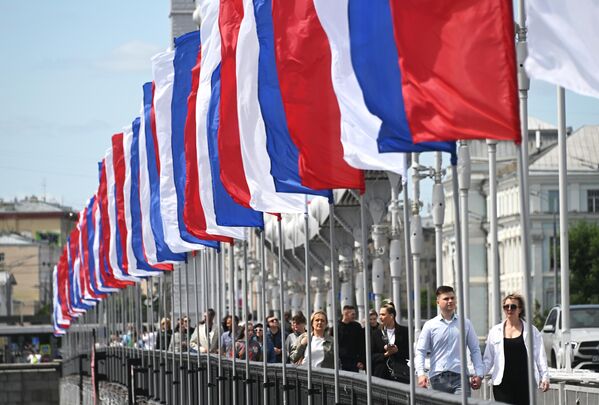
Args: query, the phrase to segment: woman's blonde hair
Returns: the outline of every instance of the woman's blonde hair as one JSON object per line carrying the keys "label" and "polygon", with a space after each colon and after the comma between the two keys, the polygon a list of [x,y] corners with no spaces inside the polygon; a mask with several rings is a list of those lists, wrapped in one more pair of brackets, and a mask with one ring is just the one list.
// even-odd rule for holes
{"label": "woman's blonde hair", "polygon": [[518,305],[521,310],[519,316],[522,320],[523,319],[525,315],[525,304],[524,299],[522,295],[515,293],[513,293],[508,295],[503,299],[502,304],[502,305],[506,305],[505,304],[508,299],[518,301]]}
{"label": "woman's blonde hair", "polygon": [[325,323],[328,323],[328,320],[326,312],[322,310],[317,310],[319,311],[315,311],[311,316],[310,321],[310,325],[312,325],[314,321],[315,316],[321,314],[319,315],[323,315],[325,319]]}

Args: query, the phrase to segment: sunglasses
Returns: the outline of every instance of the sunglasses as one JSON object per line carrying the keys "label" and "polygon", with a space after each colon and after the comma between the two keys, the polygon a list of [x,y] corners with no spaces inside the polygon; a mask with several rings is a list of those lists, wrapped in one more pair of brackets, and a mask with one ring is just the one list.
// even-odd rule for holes
{"label": "sunglasses", "polygon": [[512,311],[514,311],[519,308],[519,306],[515,304],[507,304],[502,306],[505,311],[511,310]]}
{"label": "sunglasses", "polygon": [[271,319],[270,322],[272,323],[277,322],[278,323],[279,322],[278,319]]}
{"label": "sunglasses", "polygon": [[255,327],[254,332],[261,332],[264,330],[261,328],[256,328]]}

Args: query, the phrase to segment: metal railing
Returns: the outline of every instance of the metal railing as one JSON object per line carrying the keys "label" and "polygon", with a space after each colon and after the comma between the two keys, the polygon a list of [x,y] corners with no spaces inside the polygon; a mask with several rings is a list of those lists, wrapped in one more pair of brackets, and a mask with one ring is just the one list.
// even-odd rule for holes
{"label": "metal railing", "polygon": [[[169,405],[198,404],[207,403],[209,390],[212,403],[241,405],[266,404],[278,405],[283,403],[283,390],[288,392],[288,405],[308,404],[308,397],[312,397],[311,403],[315,405],[335,404],[333,370],[320,369],[312,371],[311,388],[308,392],[307,368],[288,364],[286,370],[287,385],[283,387],[282,364],[268,364],[266,379],[263,374],[262,362],[249,362],[249,373],[246,373],[246,362],[237,360],[234,377],[231,360],[220,357],[220,369],[218,355],[210,355],[210,372],[208,372],[208,356],[204,353],[191,355],[188,362],[187,355],[157,350],[150,351],[123,347],[105,347],[97,350],[94,356],[95,382],[104,380],[120,384],[127,387],[130,405],[142,398]],[[388,405],[409,404],[409,386],[374,377],[372,381],[373,393],[373,404]],[[341,392],[339,404],[355,405],[366,403],[366,378],[364,374],[340,371],[339,382]],[[91,353],[80,353],[64,361],[63,375],[91,375]],[[430,390],[416,389],[416,404],[461,404],[461,397]],[[488,404],[492,402],[472,398],[468,403],[477,404]]]}

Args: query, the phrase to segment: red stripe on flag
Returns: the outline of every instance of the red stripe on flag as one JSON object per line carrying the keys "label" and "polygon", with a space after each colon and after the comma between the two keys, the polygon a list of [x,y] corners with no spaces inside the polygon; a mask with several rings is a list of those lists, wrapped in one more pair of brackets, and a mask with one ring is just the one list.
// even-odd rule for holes
{"label": "red stripe on flag", "polygon": [[159,148],[157,134],[156,121],[154,101],[155,89],[155,82],[152,82],[152,100],[150,113],[150,117],[154,149],[158,176],[160,176],[161,170],[159,155]]}
{"label": "red stripe on flag", "polygon": [[277,69],[288,126],[293,141],[299,149],[299,168],[302,184],[313,189],[354,188],[364,189],[364,182],[362,172],[349,166],[343,158],[343,149],[341,141],[341,121],[340,112],[331,77],[331,53],[327,37],[318,19],[312,0],[285,1],[273,1],[273,18]]}
{"label": "red stripe on flag", "polygon": [[242,0],[220,0],[219,28],[221,33],[221,96],[219,110],[218,146],[220,162],[220,177],[225,188],[232,198],[239,204],[249,208],[249,204],[251,197],[250,191],[245,176],[241,151],[237,104],[236,59],[236,53],[239,30],[243,15],[243,7]]}
{"label": "red stripe on flag", "polygon": [[395,39],[398,50],[406,112],[415,142],[436,141],[450,141],[462,139],[490,139],[520,141],[515,48],[512,2],[503,0],[458,0],[448,1],[426,0],[402,0],[400,5],[397,1],[390,1],[393,18]]}
{"label": "red stripe on flag", "polygon": [[112,136],[113,158],[113,162],[115,186],[116,219],[118,230],[120,234],[122,264],[124,272],[128,274],[128,263],[126,243],[127,243],[127,232],[124,208],[124,197],[123,190],[125,179],[124,149],[123,145],[124,133],[118,133]]}

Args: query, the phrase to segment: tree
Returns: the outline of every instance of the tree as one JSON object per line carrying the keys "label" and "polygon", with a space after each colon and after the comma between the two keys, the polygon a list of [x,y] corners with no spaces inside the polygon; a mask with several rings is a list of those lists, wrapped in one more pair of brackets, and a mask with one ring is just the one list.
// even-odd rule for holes
{"label": "tree", "polygon": [[570,295],[572,304],[599,304],[599,271],[599,225],[587,222],[579,222],[569,228],[569,256],[570,278]]}

